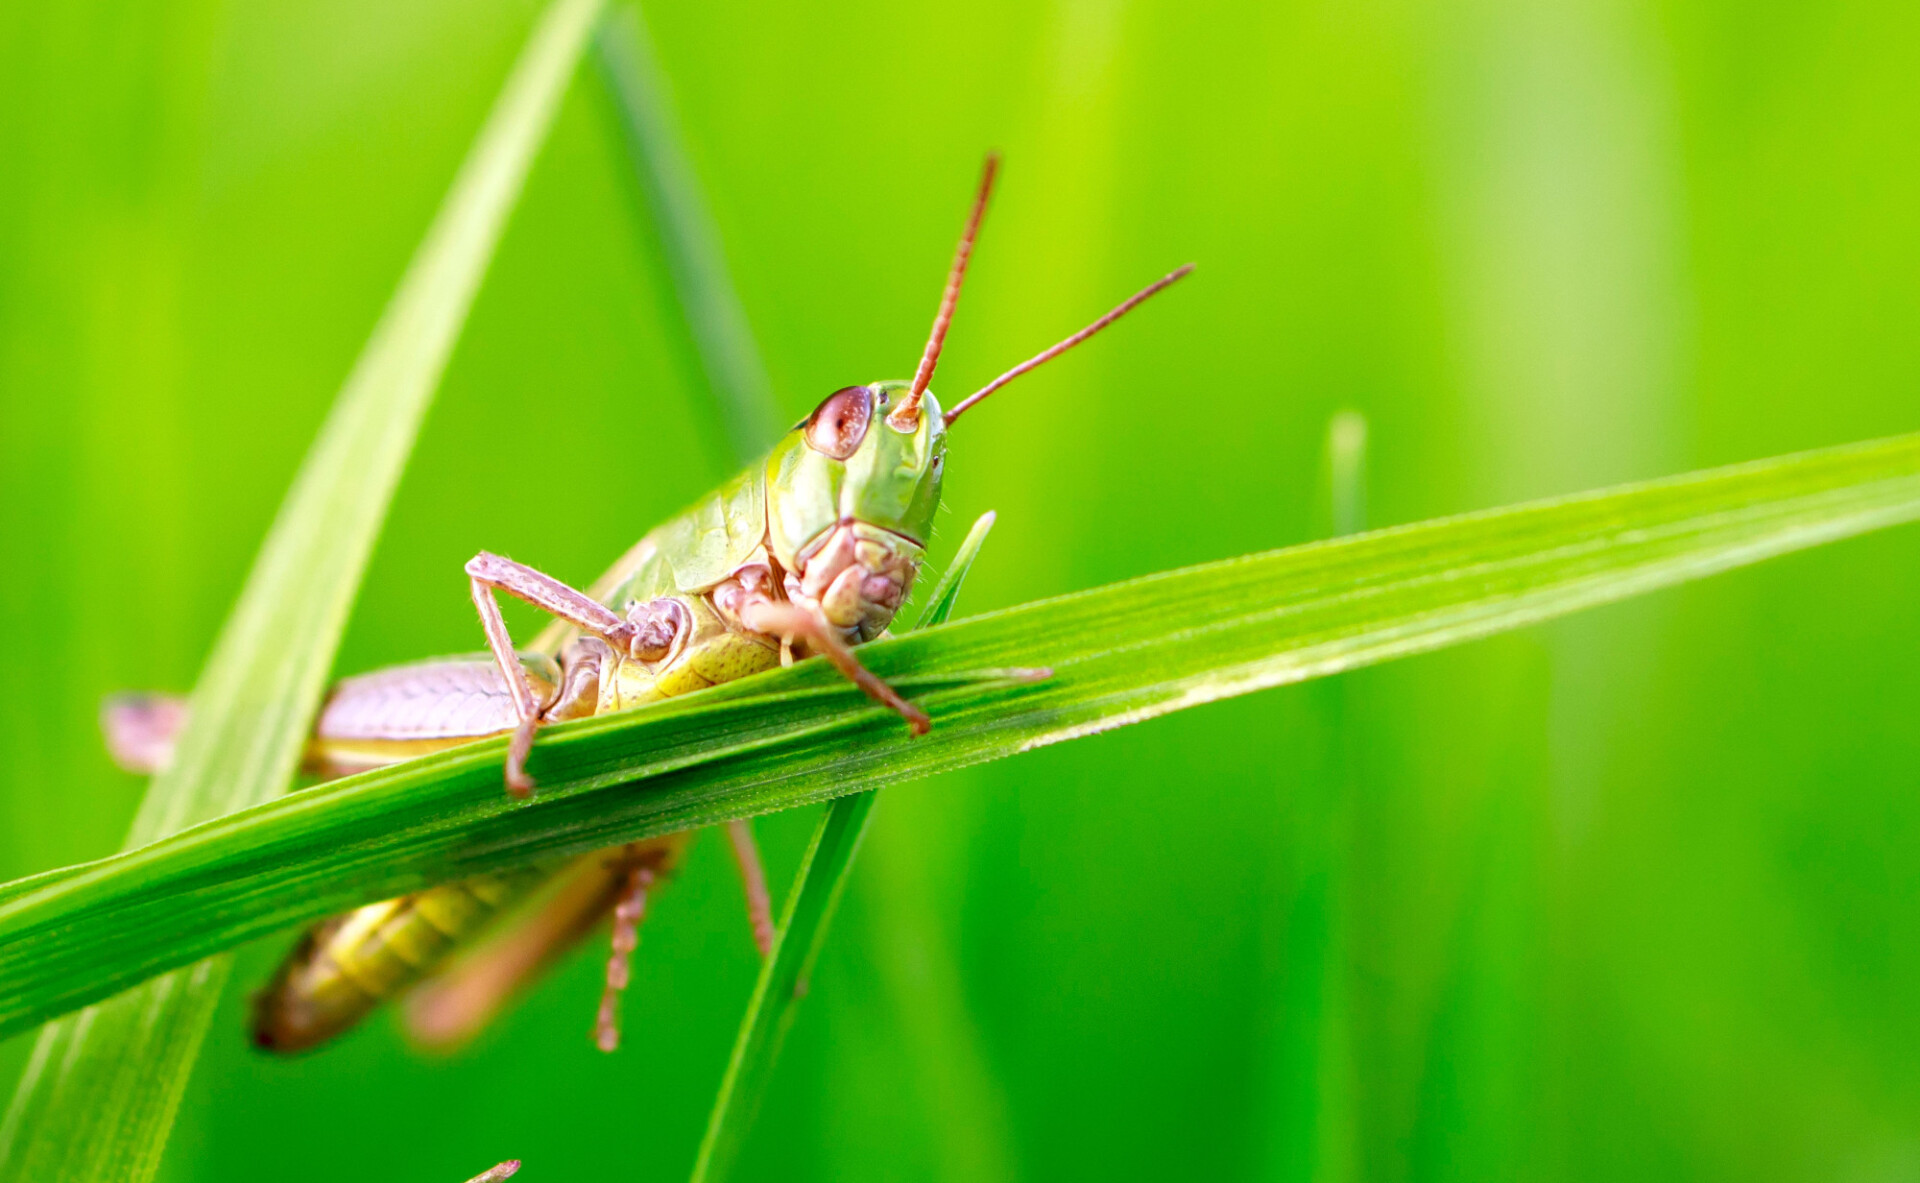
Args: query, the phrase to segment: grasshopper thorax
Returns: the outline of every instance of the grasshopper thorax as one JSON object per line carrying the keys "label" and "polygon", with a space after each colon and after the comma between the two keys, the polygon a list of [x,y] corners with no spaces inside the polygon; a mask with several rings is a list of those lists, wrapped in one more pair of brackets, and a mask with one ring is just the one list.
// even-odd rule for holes
{"label": "grasshopper thorax", "polygon": [[940,501],[946,445],[945,423],[930,393],[921,397],[910,421],[893,414],[896,402],[911,384],[903,382],[876,382],[837,390],[777,445],[766,462],[768,549],[785,573],[787,598],[820,611],[854,640],[869,640],[885,629],[913,584]]}

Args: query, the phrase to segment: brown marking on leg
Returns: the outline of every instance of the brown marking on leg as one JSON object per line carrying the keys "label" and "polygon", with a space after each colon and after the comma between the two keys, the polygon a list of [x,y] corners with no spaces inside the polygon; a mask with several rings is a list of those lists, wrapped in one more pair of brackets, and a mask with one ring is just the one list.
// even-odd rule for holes
{"label": "brown marking on leg", "polygon": [[924,735],[930,728],[930,720],[924,711],[904,699],[890,686],[864,667],[832,626],[796,604],[769,600],[753,600],[743,605],[740,612],[741,623],[753,631],[790,640],[802,640],[815,652],[820,654],[876,701],[900,714],[915,735]]}
{"label": "brown marking on leg", "polygon": [[522,1165],[520,1160],[508,1160],[500,1163],[472,1179],[467,1183],[501,1183],[516,1174]]}
{"label": "brown marking on leg", "polygon": [[775,937],[775,929],[765,871],[749,820],[737,818],[726,825],[730,844],[742,883],[754,943],[763,959],[771,954]]}

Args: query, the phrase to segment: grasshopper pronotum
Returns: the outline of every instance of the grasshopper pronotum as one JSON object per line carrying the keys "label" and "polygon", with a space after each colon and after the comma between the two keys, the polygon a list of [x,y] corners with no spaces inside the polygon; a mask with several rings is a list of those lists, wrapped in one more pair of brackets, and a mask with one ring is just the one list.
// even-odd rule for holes
{"label": "grasshopper pronotum", "polygon": [[[490,654],[426,661],[344,679],[332,690],[315,725],[307,759],[322,775],[344,775],[502,733],[512,733],[504,774],[509,791],[524,798],[534,787],[525,766],[538,726],[646,704],[769,669],[795,658],[820,656],[921,734],[931,725],[925,713],[863,667],[853,649],[885,631],[913,585],[941,497],[947,430],[961,415],[1007,383],[1080,343],[1192,270],[1186,265],[1155,281],[1085,328],[1009,370],[944,413],[930,388],[998,165],[989,156],[915,376],[837,389],[757,463],[652,531],[585,592],[510,559],[482,552],[465,566]],[[362,907],[311,929],[255,1002],[253,1034],[257,1045],[278,1052],[304,1051],[346,1030],[386,999],[420,983],[408,1010],[413,1030],[427,1042],[455,1042],[485,1022],[513,993],[608,915],[612,918],[612,952],[595,1027],[598,1046],[611,1051],[618,1043],[617,1005],[648,894],[675,865],[691,835],[682,833],[633,843],[571,862],[488,875]],[[184,714],[174,700],[132,696],[111,702],[104,716],[109,745],[123,765],[148,769],[164,761]],[[729,829],[762,953],[772,933],[765,887],[750,833],[741,822]],[[531,646],[516,650],[494,598],[497,591],[521,598],[557,618]],[[448,959],[506,908],[557,880],[525,922],[465,957]]]}

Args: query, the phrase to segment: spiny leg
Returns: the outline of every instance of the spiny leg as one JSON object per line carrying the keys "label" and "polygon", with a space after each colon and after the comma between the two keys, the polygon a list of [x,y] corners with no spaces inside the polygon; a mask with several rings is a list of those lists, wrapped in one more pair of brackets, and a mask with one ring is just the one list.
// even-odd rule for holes
{"label": "spiny leg", "polygon": [[628,649],[636,631],[631,624],[594,599],[535,569],[483,551],[466,564],[473,601],[480,616],[489,647],[513,695],[518,721],[511,738],[505,772],[506,786],[515,797],[526,798],[535,785],[524,769],[541,715],[493,593],[501,590],[601,637],[621,651]]}
{"label": "spiny leg", "polygon": [[640,861],[627,871],[621,893],[614,907],[610,954],[606,971],[606,981],[595,1022],[595,1041],[600,1050],[610,1053],[617,1049],[619,1041],[619,999],[631,980],[631,954],[637,946],[638,925],[644,916],[647,895],[656,878],[650,862]]}
{"label": "spiny leg", "polygon": [[753,832],[751,822],[745,819],[738,819],[727,823],[728,838],[742,883],[754,943],[763,958],[771,954],[775,935],[775,929],[765,871]]}
{"label": "spiny leg", "polygon": [[607,919],[627,886],[627,870],[644,862],[662,886],[695,835],[689,831],[653,838],[578,858],[557,875],[555,886],[424,981],[406,1000],[405,1018],[409,1035],[425,1047],[443,1050],[455,1048],[479,1033],[519,995]]}
{"label": "spiny leg", "polygon": [[610,910],[623,886],[618,867],[608,866],[603,858],[595,856],[577,861],[561,888],[532,914],[487,937],[482,944],[422,984],[406,999],[405,1016],[409,1036],[428,1048],[450,1049],[461,1045],[483,1030],[519,993],[589,934]]}
{"label": "spiny leg", "polygon": [[813,651],[822,655],[844,676],[852,681],[876,701],[900,714],[915,735],[924,735],[931,727],[930,719],[925,712],[899,695],[891,686],[865,668],[833,627],[799,605],[768,599],[750,599],[739,608],[739,618],[744,626],[753,631],[790,640],[803,639]]}

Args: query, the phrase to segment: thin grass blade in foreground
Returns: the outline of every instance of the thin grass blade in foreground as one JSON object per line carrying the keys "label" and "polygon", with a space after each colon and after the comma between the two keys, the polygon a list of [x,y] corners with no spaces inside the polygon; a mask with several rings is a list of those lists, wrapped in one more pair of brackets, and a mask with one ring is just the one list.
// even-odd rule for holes
{"label": "thin grass blade in foreground", "polygon": [[[536,29],[426,237],[331,412],[279,513],[193,695],[191,716],[172,767],[152,782],[126,842],[127,850],[282,793],[294,770],[361,575],[422,418],[505,222],[591,28],[599,0],[557,0]],[[0,1131],[0,1176],[44,1183],[151,1178],[230,965],[219,956],[159,978],[43,1031]]]}
{"label": "thin grass blade in foreground", "polygon": [[[749,464],[776,435],[780,426],[770,387],[678,129],[664,79],[636,3],[612,7],[595,40],[603,74],[618,105],[636,177],[662,239],[671,277],[736,462]],[[748,1004],[702,1147],[694,1178],[721,1177],[747,1130],[822,945],[855,851],[863,839],[874,798],[870,791],[830,802],[801,861],[775,939]],[[950,616],[960,585],[993,521],[990,513],[977,522],[937,586],[916,628],[943,622]]]}
{"label": "thin grass blade in foreground", "polygon": [[[840,797],[829,804],[802,859],[778,929],[772,953],[765,960],[745,1014],[692,1173],[693,1183],[724,1179],[729,1174],[751,1124],[826,937],[855,855],[866,833],[878,790],[869,790]],[[950,617],[965,579],[995,521],[991,511],[976,520],[930,598],[914,630],[942,624]]]}
{"label": "thin grass blade in foreground", "polygon": [[[531,766],[543,789],[531,802],[511,802],[499,787],[504,740],[488,740],[284,797],[46,881],[0,904],[0,1037],[264,933],[426,886],[496,869],[797,806],[990,760],[1216,700],[1452,645],[1920,517],[1920,435],[1908,435],[1375,532],[1172,571],[943,625],[863,647],[866,663],[928,707],[937,725],[918,739],[816,660],[642,709],[559,725],[543,732]],[[1054,676],[1038,683],[992,672],[1012,667],[1048,666]]]}

